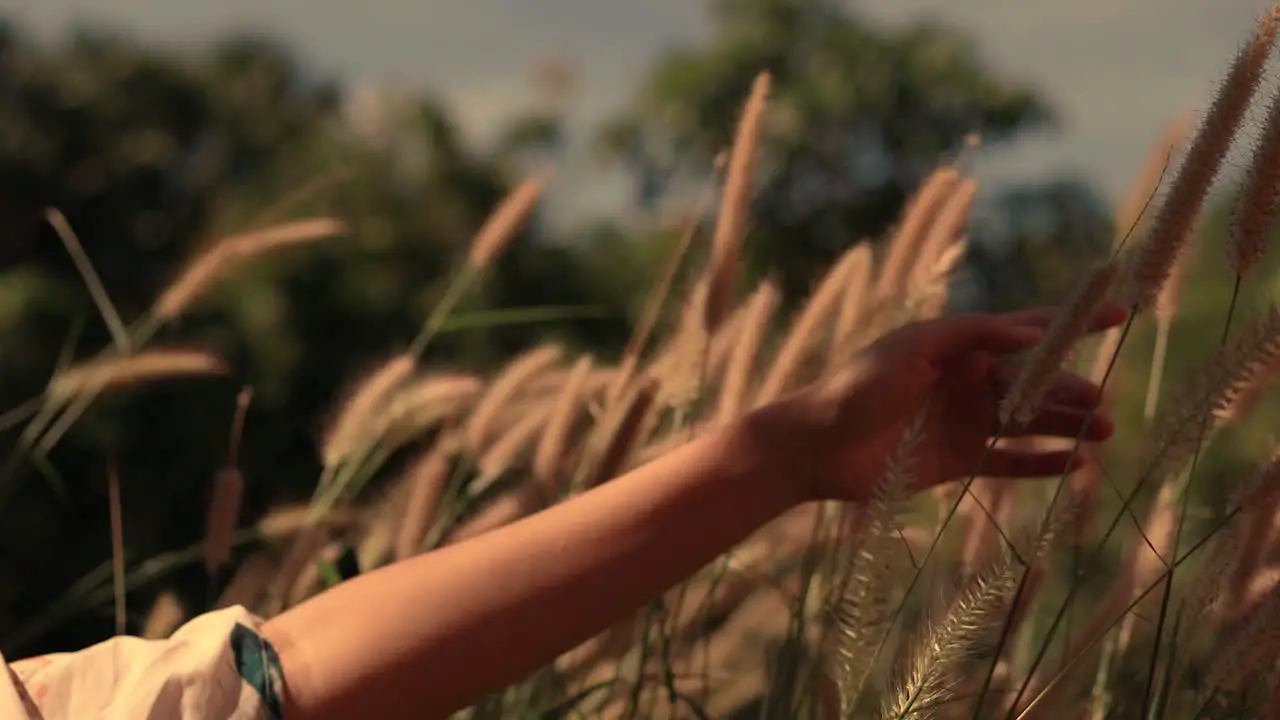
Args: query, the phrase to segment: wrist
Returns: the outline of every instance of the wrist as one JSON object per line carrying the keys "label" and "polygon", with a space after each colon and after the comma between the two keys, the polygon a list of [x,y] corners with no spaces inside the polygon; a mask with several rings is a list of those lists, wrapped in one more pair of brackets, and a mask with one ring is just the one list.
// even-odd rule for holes
{"label": "wrist", "polygon": [[732,426],[732,438],[726,450],[734,456],[729,462],[742,469],[742,473],[761,487],[761,492],[774,495],[782,513],[817,498],[824,434],[820,431],[823,423],[806,400],[798,395],[757,409],[747,414]]}

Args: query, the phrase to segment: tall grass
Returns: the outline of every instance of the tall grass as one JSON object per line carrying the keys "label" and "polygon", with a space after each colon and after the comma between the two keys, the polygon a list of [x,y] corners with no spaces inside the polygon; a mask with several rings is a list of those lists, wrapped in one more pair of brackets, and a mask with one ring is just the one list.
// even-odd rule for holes
{"label": "tall grass", "polygon": [[[913,498],[906,495],[914,445],[910,429],[871,501],[861,506],[811,502],[779,518],[626,621],[571,650],[539,673],[459,714],[466,718],[526,717],[995,718],[1179,718],[1280,717],[1280,576],[1270,564],[1277,551],[1280,462],[1274,453],[1203,517],[1187,512],[1201,454],[1248,419],[1280,357],[1280,313],[1272,309],[1236,328],[1239,291],[1262,259],[1276,211],[1280,102],[1273,102],[1222,257],[1236,279],[1218,342],[1205,346],[1198,371],[1176,379],[1168,399],[1161,394],[1169,329],[1180,311],[1177,284],[1194,259],[1190,244],[1202,207],[1265,70],[1280,24],[1280,6],[1265,13],[1241,50],[1148,224],[1145,211],[1187,130],[1180,122],[1155,144],[1118,216],[1117,242],[1065,304],[1001,409],[1002,420],[1024,422],[1034,414],[1053,374],[1074,367],[1105,386],[1116,383],[1119,355],[1154,322],[1158,346],[1146,371],[1143,415],[1136,463],[1116,463],[1107,449],[1072,443],[1089,460],[1080,471],[1046,484],[995,484],[977,467],[964,483]],[[834,264],[793,318],[777,318],[778,290],[768,277],[748,294],[738,287],[750,208],[752,172],[768,110],[769,75],[761,74],[744,106],[705,265],[681,296],[672,282],[702,227],[690,227],[617,367],[552,346],[535,347],[489,377],[421,370],[416,356],[452,310],[448,301],[424,320],[422,336],[359,382],[332,414],[314,500],[308,507],[279,508],[250,528],[237,528],[240,478],[234,457],[214,482],[207,543],[132,568],[93,574],[33,626],[39,628],[202,556],[212,576],[232,565],[230,580],[213,583],[209,608],[238,602],[263,615],[278,612],[341,579],[337,557],[354,551],[362,571],[489,531],[598,484],[842,366],[852,354],[894,327],[943,312],[950,273],[966,250],[965,228],[979,186],[957,163],[942,163],[922,184],[886,243],[856,243]],[[115,318],[116,346],[55,376],[22,442],[45,453],[76,403],[125,382],[222,371],[222,362],[197,350],[141,350],[155,324],[176,317],[214,281],[254,254],[339,233],[340,223],[324,218],[236,236],[199,258],[132,331]],[[457,273],[460,288],[490,265],[542,194],[542,177],[521,185],[482,229]],[[1124,299],[1138,312],[1087,352],[1080,336],[1091,309],[1107,297]],[[165,595],[153,608],[146,635],[162,636],[192,612]],[[678,317],[668,338],[651,338],[663,310]],[[267,548],[231,564],[238,547],[251,539]],[[105,315],[115,312],[88,269]],[[398,477],[391,459],[412,453]]]}

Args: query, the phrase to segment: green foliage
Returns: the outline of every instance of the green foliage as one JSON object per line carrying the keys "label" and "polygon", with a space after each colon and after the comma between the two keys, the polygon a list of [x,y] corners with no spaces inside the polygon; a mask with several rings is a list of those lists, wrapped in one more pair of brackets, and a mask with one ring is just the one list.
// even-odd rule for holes
{"label": "green foliage", "polygon": [[712,3],[715,32],[708,46],[675,50],[659,61],[636,96],[633,109],[604,131],[601,141],[634,172],[640,202],[655,201],[663,188],[699,177],[715,155],[729,146],[743,98],[758,71],[770,71],[773,84],[750,240],[750,261],[756,273],[777,272],[792,299],[805,295],[812,277],[845,248],[863,239],[883,237],[907,197],[940,159],[960,153],[970,132],[980,134],[985,144],[995,145],[1052,118],[1047,106],[1026,87],[1004,79],[981,65],[971,43],[950,28],[926,23],[891,32],[872,27],[832,0],[722,0]]}

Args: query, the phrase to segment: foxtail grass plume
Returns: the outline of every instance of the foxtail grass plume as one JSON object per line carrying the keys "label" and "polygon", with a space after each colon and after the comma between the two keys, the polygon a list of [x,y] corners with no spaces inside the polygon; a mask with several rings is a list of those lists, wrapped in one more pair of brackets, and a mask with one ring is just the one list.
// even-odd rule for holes
{"label": "foxtail grass plume", "polygon": [[914,264],[912,283],[917,286],[927,283],[934,267],[944,255],[946,250],[962,236],[977,195],[978,183],[974,178],[964,178],[958,182],[951,194],[942,205],[934,221],[926,234]]}
{"label": "foxtail grass plume", "polygon": [[728,163],[725,185],[714,235],[709,273],[708,296],[704,312],[704,323],[707,333],[713,332],[728,312],[732,304],[739,268],[741,251],[748,224],[752,181],[761,138],[764,117],[771,85],[771,74],[762,71],[755,79],[741,117]]}
{"label": "foxtail grass plume", "polygon": [[160,320],[172,320],[183,314],[193,303],[215,284],[244,263],[278,250],[306,245],[343,234],[348,230],[346,224],[334,218],[322,217],[290,222],[225,238],[197,258],[161,295],[152,308],[153,315]]}
{"label": "foxtail grass plume", "polygon": [[643,441],[643,427],[656,398],[657,387],[654,381],[643,381],[634,388],[626,399],[603,425],[603,444],[588,484],[589,488],[603,483],[620,473],[637,444]]}
{"label": "foxtail grass plume", "polygon": [[[1193,126],[1191,116],[1185,115],[1169,126],[1158,140],[1150,148],[1139,171],[1131,183],[1129,190],[1114,216],[1114,228],[1113,249],[1118,250],[1134,233],[1138,233],[1149,206],[1157,194],[1161,182],[1175,154],[1184,144]],[[1088,376],[1095,383],[1100,383],[1119,348],[1121,329],[1117,327],[1106,330],[1098,344],[1098,350]],[[1176,283],[1171,280],[1169,284],[1180,285],[1180,279]]]}
{"label": "foxtail grass plume", "polygon": [[1190,458],[1200,442],[1202,421],[1208,417],[1211,427],[1218,427],[1223,423],[1241,395],[1247,393],[1259,380],[1263,373],[1280,359],[1280,312],[1272,305],[1263,317],[1241,333],[1232,344],[1213,356],[1205,367],[1196,374],[1166,411],[1160,413],[1147,441],[1142,456],[1140,478],[1163,478],[1177,473]]}
{"label": "foxtail grass plume", "polygon": [[846,541],[850,567],[842,568],[838,587],[840,591],[832,609],[836,675],[843,717],[852,717],[856,702],[871,671],[876,642],[888,629],[888,593],[892,572],[899,561],[899,525],[897,518],[912,486],[914,457],[921,440],[924,415],[920,415],[907,426],[886,469],[863,512],[857,529]]}
{"label": "foxtail grass plume", "polygon": [[371,438],[376,439],[384,451],[395,450],[435,428],[452,422],[463,416],[484,388],[483,382],[475,376],[465,373],[440,372],[428,374],[405,383],[395,394],[389,405],[372,427]]}
{"label": "foxtail grass plume", "polygon": [[125,357],[111,356],[91,360],[69,367],[52,378],[46,391],[52,400],[62,401],[82,393],[93,393],[100,390],[174,378],[201,376],[224,375],[228,368],[218,357],[206,351],[194,349],[157,349],[139,352]]}
{"label": "foxtail grass plume", "polygon": [[739,415],[745,407],[756,361],[772,316],[780,301],[780,292],[775,282],[766,279],[756,290],[748,301],[741,332],[730,356],[718,400],[717,415],[718,422],[727,422]]}
{"label": "foxtail grass plume", "polygon": [[483,492],[487,485],[512,469],[546,426],[551,406],[545,402],[541,408],[527,410],[518,422],[497,438],[487,449],[478,464],[482,472],[482,476],[471,484],[470,491],[474,495]]}
{"label": "foxtail grass plume", "polygon": [[571,441],[576,423],[581,413],[594,362],[590,355],[584,355],[575,363],[556,400],[535,449],[532,465],[532,475],[549,499],[555,495],[567,457],[571,450]]}
{"label": "foxtail grass plume", "polygon": [[209,575],[228,565],[231,558],[232,537],[237,526],[244,489],[243,477],[238,469],[226,468],[219,472],[215,479],[212,497],[208,508],[203,549],[205,570]]}
{"label": "foxtail grass plume", "polygon": [[438,444],[416,461],[408,472],[409,494],[399,526],[394,546],[395,556],[399,561],[417,554],[446,490],[451,466],[447,452]]}
{"label": "foxtail grass plume", "polygon": [[1040,341],[1033,350],[1001,405],[1000,411],[1001,423],[1026,423],[1030,420],[1068,355],[1083,336],[1094,313],[1107,295],[1118,272],[1117,264],[1112,261],[1096,266],[1077,287],[1074,293],[1059,310]]}
{"label": "foxtail grass plume", "polygon": [[793,322],[775,358],[760,387],[755,402],[757,407],[773,402],[789,390],[799,380],[806,363],[822,337],[825,323],[834,322],[835,312],[843,295],[846,279],[851,269],[861,262],[856,247],[846,253],[828,272],[818,285]]}
{"label": "foxtail grass plume", "polygon": [[1219,647],[1206,667],[1206,675],[1201,684],[1201,690],[1195,706],[1200,707],[1211,703],[1215,694],[1220,691],[1231,693],[1240,690],[1252,675],[1275,662],[1277,654],[1280,650],[1280,592],[1274,591],[1249,616],[1245,617],[1225,643]]}
{"label": "foxtail grass plume", "polygon": [[1191,131],[1195,128],[1192,116],[1188,114],[1180,117],[1170,124],[1148,151],[1123,200],[1115,212],[1113,248],[1118,249],[1131,235],[1131,231],[1137,230],[1159,190],[1160,183],[1165,177],[1177,152],[1184,146]]}
{"label": "foxtail grass plume", "polygon": [[1007,549],[1001,558],[967,581],[959,594],[943,617],[930,623],[915,643],[905,678],[896,683],[883,714],[885,719],[927,717],[946,703],[955,699],[955,692],[977,660],[989,654],[996,643],[1019,582],[1019,565]]}
{"label": "foxtail grass plume", "polygon": [[465,428],[466,445],[474,452],[482,451],[497,427],[495,422],[505,406],[520,393],[522,387],[533,378],[550,368],[561,358],[562,350],[556,345],[544,345],[536,347],[513,360],[494,378],[472,412]]}
{"label": "foxtail grass plume", "polygon": [[154,640],[167,638],[186,620],[186,611],[182,602],[174,592],[169,589],[160,593],[156,598],[146,618],[142,634],[142,638]]}
{"label": "foxtail grass plume", "polygon": [[370,428],[377,423],[392,395],[411,378],[416,368],[416,361],[413,356],[401,354],[386,361],[356,386],[349,399],[341,408],[322,443],[322,457],[326,468],[334,468],[346,458],[360,451],[368,437]]}
{"label": "foxtail grass plume", "polygon": [[1280,26],[1280,6],[1273,6],[1259,19],[1253,38],[1240,49],[1206,116],[1158,213],[1153,221],[1147,238],[1129,254],[1126,271],[1126,287],[1129,300],[1137,309],[1146,309],[1153,303],[1169,276],[1199,215],[1202,205],[1262,78]]}
{"label": "foxtail grass plume", "polygon": [[912,315],[913,319],[922,320],[935,318],[941,315],[949,298],[951,281],[956,268],[960,265],[968,249],[968,238],[962,237],[945,247],[932,262],[929,272],[922,274],[917,284],[913,286],[908,297],[907,309]]}
{"label": "foxtail grass plume", "polygon": [[846,361],[858,341],[859,325],[868,309],[873,289],[871,284],[874,260],[870,243],[863,241],[850,250],[849,264],[844,281],[844,293],[841,299],[831,337],[831,352],[828,362],[828,370],[833,369]]}
{"label": "foxtail grass plume", "polygon": [[[254,525],[255,533],[264,540],[276,542],[287,540],[296,536],[312,526],[310,522],[311,507],[307,504],[279,506],[266,512]],[[340,531],[349,529],[359,522],[359,514],[352,508],[334,507],[320,520],[319,525],[331,530]]]}
{"label": "foxtail grass plume", "polygon": [[1280,92],[1276,92],[1272,98],[1263,132],[1253,155],[1247,179],[1239,196],[1230,228],[1230,235],[1226,249],[1228,265],[1239,276],[1245,275],[1262,260],[1280,202]]}
{"label": "foxtail grass plume", "polygon": [[908,280],[912,266],[919,254],[920,248],[927,238],[930,225],[941,208],[954,191],[960,179],[959,171],[954,166],[944,166],[935,170],[927,177],[903,211],[901,223],[893,235],[882,263],[875,291],[876,300],[883,302],[893,296],[902,292]]}
{"label": "foxtail grass plume", "polygon": [[468,257],[468,264],[475,269],[487,268],[500,255],[525,223],[540,201],[546,184],[550,179],[552,173],[549,169],[536,176],[525,180],[509,193],[485,221],[472,240]]}

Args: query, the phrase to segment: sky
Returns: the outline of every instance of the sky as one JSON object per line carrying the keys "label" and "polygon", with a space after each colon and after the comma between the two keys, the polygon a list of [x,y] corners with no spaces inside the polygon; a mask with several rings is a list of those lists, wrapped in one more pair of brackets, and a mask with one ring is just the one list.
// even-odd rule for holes
{"label": "sky", "polygon": [[[0,0],[0,11],[38,33],[53,36],[80,22],[104,23],[145,41],[174,46],[196,45],[235,29],[265,30],[289,43],[319,69],[358,82],[434,91],[447,99],[462,125],[481,135],[506,117],[529,106],[528,66],[538,58],[556,54],[577,62],[582,76],[574,118],[585,125],[609,115],[626,101],[626,93],[667,46],[696,41],[710,30],[699,0],[219,0],[212,2],[159,0]],[[890,26],[924,17],[946,21],[969,34],[992,69],[1036,86],[1060,113],[1061,130],[981,152],[974,169],[984,188],[1074,173],[1093,183],[1111,201],[1119,198],[1150,144],[1179,113],[1200,111],[1268,0],[855,0],[850,4],[867,19]],[[578,209],[599,208],[618,201],[625,188],[606,182],[572,188]]]}

